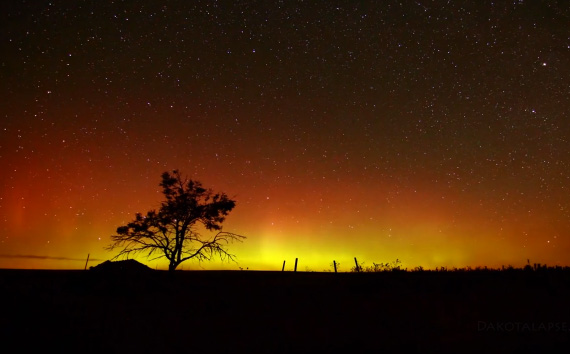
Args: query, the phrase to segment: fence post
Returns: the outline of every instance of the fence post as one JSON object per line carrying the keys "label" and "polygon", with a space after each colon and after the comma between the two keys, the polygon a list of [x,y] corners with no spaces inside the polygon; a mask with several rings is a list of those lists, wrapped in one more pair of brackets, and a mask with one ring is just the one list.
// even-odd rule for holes
{"label": "fence post", "polygon": [[285,260],[283,261],[282,272],[284,271],[286,261]]}
{"label": "fence post", "polygon": [[335,260],[333,260],[334,270],[335,273],[337,273],[337,265]]}
{"label": "fence post", "polygon": [[298,258],[295,259],[295,263],[294,272],[298,271],[297,270],[297,268]]}
{"label": "fence post", "polygon": [[358,258],[354,257],[356,268],[356,272],[360,272],[360,268],[358,262],[357,263],[357,259]]}

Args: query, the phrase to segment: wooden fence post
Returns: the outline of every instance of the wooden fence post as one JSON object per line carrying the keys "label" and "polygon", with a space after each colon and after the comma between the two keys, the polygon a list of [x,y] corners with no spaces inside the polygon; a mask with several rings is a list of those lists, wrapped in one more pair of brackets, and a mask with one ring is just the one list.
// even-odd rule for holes
{"label": "wooden fence post", "polygon": [[334,270],[335,273],[337,273],[337,265],[335,260],[333,260]]}
{"label": "wooden fence post", "polygon": [[295,263],[294,272],[298,271],[297,270],[297,268],[298,258],[295,259]]}
{"label": "wooden fence post", "polygon": [[284,271],[286,261],[284,260],[283,262],[282,271]]}

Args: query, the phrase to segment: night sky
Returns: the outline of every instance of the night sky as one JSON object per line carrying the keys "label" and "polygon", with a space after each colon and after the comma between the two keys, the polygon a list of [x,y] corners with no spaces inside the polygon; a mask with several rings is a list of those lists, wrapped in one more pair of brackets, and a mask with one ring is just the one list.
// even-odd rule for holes
{"label": "night sky", "polygon": [[[248,236],[244,243],[229,246],[240,264],[184,262],[182,269],[280,269],[284,259],[289,270],[298,256],[300,270],[330,270],[333,259],[340,263],[340,270],[349,271],[355,256],[366,265],[400,259],[405,267],[523,266],[528,262],[570,266],[570,2],[566,1],[304,1],[1,1],[0,85],[0,268],[83,268],[88,253],[96,264],[115,255],[104,250],[116,228],[133,219],[135,213],[157,208],[161,200],[160,173],[174,169],[236,199],[237,205],[224,224],[224,230]],[[147,265],[164,269],[165,264],[153,260]]]}

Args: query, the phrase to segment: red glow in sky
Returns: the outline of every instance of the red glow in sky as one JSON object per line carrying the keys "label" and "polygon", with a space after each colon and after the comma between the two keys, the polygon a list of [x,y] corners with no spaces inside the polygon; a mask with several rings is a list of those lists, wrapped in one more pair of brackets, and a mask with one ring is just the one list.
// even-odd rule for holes
{"label": "red glow in sky", "polygon": [[[290,269],[298,256],[300,270],[328,270],[333,259],[348,271],[355,257],[368,264],[401,260],[405,267],[523,266],[528,261],[569,266],[570,245],[569,138],[569,100],[568,9],[546,1],[513,3],[377,2],[367,6],[351,3],[236,3],[223,8],[211,1],[98,3],[80,1],[69,3],[2,4],[2,39],[0,149],[0,268],[83,268],[88,253],[95,263],[114,256],[104,250],[116,228],[161,203],[160,174],[173,168],[238,201],[223,228],[248,237],[243,244],[230,245],[240,264],[186,263],[183,269],[280,269],[284,259]],[[165,268],[163,262],[148,262],[151,267]]]}

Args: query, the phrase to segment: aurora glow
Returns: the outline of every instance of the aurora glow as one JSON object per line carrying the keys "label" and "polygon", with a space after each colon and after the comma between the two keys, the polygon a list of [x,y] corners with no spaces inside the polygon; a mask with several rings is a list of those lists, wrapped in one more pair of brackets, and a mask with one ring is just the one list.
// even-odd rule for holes
{"label": "aurora glow", "polygon": [[[569,7],[553,1],[462,1],[302,2],[125,1],[119,2],[2,2],[0,141],[0,254],[56,257],[109,259],[112,255],[103,250],[115,228],[131,220],[135,212],[145,212],[160,203],[160,173],[177,168],[211,188],[235,198],[237,205],[225,223],[225,230],[248,236],[244,243],[230,246],[240,264],[205,263],[203,269],[280,269],[284,259],[289,270],[298,256],[300,270],[328,270],[334,258],[347,271],[356,257],[367,264],[401,259],[405,267],[525,265],[527,261],[570,266],[569,118],[570,106]],[[84,261],[0,256],[0,268],[83,268]],[[199,264],[185,263],[183,269],[201,269]],[[152,262],[148,266],[164,268],[162,263]]]}

